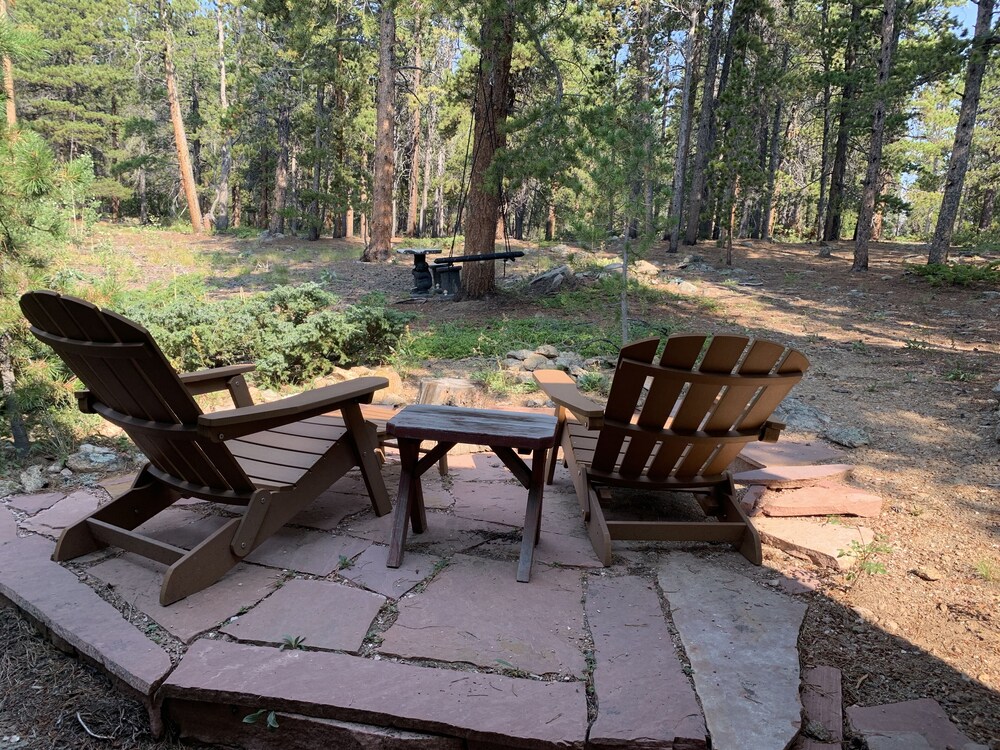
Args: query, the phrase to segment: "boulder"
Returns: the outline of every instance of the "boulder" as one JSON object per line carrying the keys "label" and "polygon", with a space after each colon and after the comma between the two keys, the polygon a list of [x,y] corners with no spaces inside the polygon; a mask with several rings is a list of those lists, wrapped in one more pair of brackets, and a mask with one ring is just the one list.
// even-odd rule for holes
{"label": "boulder", "polygon": [[553,359],[559,356],[559,350],[555,347],[551,345],[541,345],[535,351],[535,353],[540,354],[549,359]]}
{"label": "boulder", "polygon": [[114,450],[85,443],[80,445],[78,452],[70,455],[66,461],[66,467],[75,472],[114,471],[123,468],[123,464]]}
{"label": "boulder", "polygon": [[529,282],[529,290],[536,294],[549,294],[553,293],[563,286],[564,283],[573,278],[573,272],[568,265],[562,265],[544,273],[538,275]]}
{"label": "boulder", "polygon": [[660,274],[660,270],[658,267],[646,260],[640,260],[634,263],[633,263],[630,270],[637,276],[646,277],[654,277]]}
{"label": "boulder", "polygon": [[850,448],[855,448],[870,444],[870,438],[863,430],[852,427],[831,427],[820,433],[822,437],[834,443]]}
{"label": "boulder", "polygon": [[677,278],[679,279],[671,279],[667,284],[668,290],[675,293],[688,295],[699,294],[700,292],[699,288],[690,282]]}
{"label": "boulder", "polygon": [[541,354],[536,353],[524,359],[521,364],[524,370],[531,372],[542,367],[544,365],[548,364],[549,360],[547,357]]}
{"label": "boulder", "polygon": [[36,493],[44,487],[48,481],[44,474],[44,467],[37,465],[29,467],[20,473],[19,479],[24,492],[28,494]]}
{"label": "boulder", "polygon": [[516,350],[507,352],[505,356],[508,358],[517,360],[522,361],[536,352],[526,349],[521,350]]}

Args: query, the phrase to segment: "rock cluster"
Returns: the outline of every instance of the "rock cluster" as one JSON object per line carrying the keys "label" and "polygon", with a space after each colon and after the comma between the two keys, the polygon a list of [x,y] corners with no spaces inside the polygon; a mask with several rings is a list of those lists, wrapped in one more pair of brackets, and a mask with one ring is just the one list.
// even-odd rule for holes
{"label": "rock cluster", "polygon": [[536,370],[559,369],[567,372],[575,378],[592,371],[603,369],[613,368],[615,363],[604,357],[585,358],[580,354],[569,351],[559,351],[556,347],[549,345],[543,345],[533,350],[527,349],[508,351],[502,364],[507,370],[519,373],[530,373]]}

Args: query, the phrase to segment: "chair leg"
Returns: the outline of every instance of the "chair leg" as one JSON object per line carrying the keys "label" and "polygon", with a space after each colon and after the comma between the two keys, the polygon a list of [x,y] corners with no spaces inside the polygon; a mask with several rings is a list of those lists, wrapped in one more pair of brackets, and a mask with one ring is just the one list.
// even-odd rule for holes
{"label": "chair leg", "polygon": [[586,523],[589,537],[595,552],[604,566],[610,566],[612,561],[611,538],[603,513],[597,493],[591,486],[589,490],[590,509],[589,518]]}
{"label": "chair leg", "polygon": [[762,565],[762,551],[760,535],[744,511],[735,500],[735,488],[730,477],[726,484],[718,486],[714,493],[719,502],[721,517],[726,521],[743,523],[745,530],[742,539],[733,546],[738,551],[752,563],[756,565]]}
{"label": "chair leg", "polygon": [[216,582],[242,559],[231,551],[232,539],[240,525],[240,518],[231,520],[208,537],[176,562],[169,566],[162,583],[160,593],[160,604],[165,606],[204,589]]}
{"label": "chair leg", "polygon": [[365,421],[359,405],[355,403],[343,405],[341,412],[344,422],[356,448],[358,465],[360,470],[377,516],[382,516],[391,512],[391,503],[380,471],[381,467],[376,454],[378,443],[373,425]]}
{"label": "chair leg", "polygon": [[556,465],[565,427],[566,419],[566,413],[565,408],[557,405],[555,413],[557,421],[554,443],[552,448],[547,457],[546,476],[546,483],[551,485],[554,480],[554,476]]}
{"label": "chair leg", "polygon": [[119,497],[68,527],[61,534],[52,559],[56,561],[70,560],[109,545],[92,535],[88,522],[92,519],[102,521],[123,529],[132,530],[159,513],[178,499],[178,494],[158,481],[144,468],[135,479],[131,488]]}

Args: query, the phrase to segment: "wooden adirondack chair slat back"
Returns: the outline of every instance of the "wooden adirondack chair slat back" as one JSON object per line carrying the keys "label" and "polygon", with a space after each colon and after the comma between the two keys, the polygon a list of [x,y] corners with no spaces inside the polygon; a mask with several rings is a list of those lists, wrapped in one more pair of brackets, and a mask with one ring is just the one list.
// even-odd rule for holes
{"label": "wooden adirondack chair slat back", "polygon": [[[603,426],[598,438],[591,467],[594,472],[634,479],[644,476],[653,481],[712,476],[722,474],[746,443],[757,439],[757,432],[781,400],[800,378],[808,365],[804,355],[773,343],[734,336],[683,335],[670,337],[658,364],[653,362],[659,339],[642,340],[623,348],[613,380]],[[649,391],[637,419],[632,419],[644,386],[650,377]]]}
{"label": "wooden adirondack chair slat back", "polygon": [[196,431],[198,418],[202,412],[148,332],[134,322],[82,300],[49,292],[31,292],[21,298],[21,308],[35,336],[53,348],[92,394],[92,408],[123,428],[157,470],[186,484],[241,493],[253,492],[254,486],[227,447],[198,436]]}

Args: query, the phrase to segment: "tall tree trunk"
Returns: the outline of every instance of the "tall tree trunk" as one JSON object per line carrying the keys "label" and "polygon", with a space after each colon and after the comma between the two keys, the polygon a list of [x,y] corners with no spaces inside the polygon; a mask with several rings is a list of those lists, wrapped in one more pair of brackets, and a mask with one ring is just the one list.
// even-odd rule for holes
{"label": "tall tree trunk", "polygon": [[379,28],[379,54],[376,114],[376,136],[374,166],[374,184],[370,242],[366,246],[361,259],[368,262],[389,260],[393,230],[394,141],[394,127],[395,27],[394,4],[389,0],[383,0]]}
{"label": "tall tree trunk", "polygon": [[432,230],[432,237],[437,238],[443,235],[445,231],[445,206],[443,185],[446,163],[446,151],[445,144],[442,143],[438,151],[437,172],[436,170],[434,201],[434,216]]}
{"label": "tall tree trunk", "polygon": [[[823,129],[820,161],[819,190],[815,228],[815,237],[818,241],[823,238],[825,224],[824,220],[826,207],[827,172],[829,167],[829,147],[831,124],[831,104],[832,94],[830,77],[832,73],[833,57],[834,50],[832,44],[824,43],[821,47],[821,57],[823,64],[824,84],[822,105],[823,117]],[[829,24],[829,0],[823,0],[821,15],[821,42],[828,42]]]}
{"label": "tall tree trunk", "polygon": [[545,225],[545,239],[548,241],[554,240],[556,233],[556,210],[554,198],[550,198],[547,209],[547,215]]}
{"label": "tall tree trunk", "polygon": [[828,241],[836,241],[840,239],[845,188],[849,134],[849,114],[852,109],[855,91],[854,68],[861,13],[860,0],[852,0],[850,26],[845,53],[843,74],[845,79],[841,98],[838,127],[826,220],[822,239]]}
{"label": "tall tree trunk", "polygon": [[[474,107],[474,141],[468,198],[468,214],[466,219],[465,254],[486,254],[494,252],[503,176],[494,172],[491,183],[486,182],[495,153],[506,145],[504,129],[510,104],[511,93],[509,76],[512,58],[515,15],[513,0],[506,0],[503,9],[495,15],[484,9],[481,17],[480,64]],[[464,295],[471,298],[480,298],[495,291],[495,264],[493,259],[466,264],[462,274]]]}
{"label": "tall tree trunk", "polygon": [[421,196],[418,220],[418,232],[422,237],[426,232],[426,225],[425,221],[428,204],[431,179],[431,167],[433,159],[433,147],[432,135],[435,131],[435,125],[436,119],[433,104],[431,104],[427,131],[426,146],[424,153],[423,175],[421,189]]}
{"label": "tall tree trunk", "polygon": [[409,186],[409,198],[406,225],[406,234],[411,237],[420,235],[417,212],[419,191],[420,148],[421,128],[421,112],[420,91],[422,67],[421,44],[421,8],[419,2],[414,4],[415,19],[414,24],[414,64],[413,87],[413,109],[411,115],[410,171]]}
{"label": "tall tree trunk", "polygon": [[715,90],[726,0],[714,0],[712,8],[712,15],[708,41],[707,58],[697,136],[695,157],[692,167],[691,183],[688,202],[687,220],[685,228],[685,244],[693,246],[697,242],[706,181],[706,176],[711,148],[712,125],[716,103]]}
{"label": "tall tree trunk", "polygon": [[[285,233],[285,221],[284,212],[289,182],[290,145],[291,133],[290,111],[287,97],[282,97],[282,101],[278,108],[277,119],[277,132],[278,150],[275,171],[275,184],[273,196],[273,202],[268,229],[271,234]],[[289,82],[285,79],[283,89],[287,92]]]}
{"label": "tall tree trunk", "polygon": [[322,141],[322,125],[325,117],[324,98],[324,83],[317,83],[315,114],[313,167],[312,184],[313,197],[309,209],[310,221],[308,239],[314,241],[319,239],[322,226],[322,219],[320,209],[319,195],[320,191],[323,156]]}
{"label": "tall tree trunk", "polygon": [[16,455],[21,458],[27,458],[30,447],[30,441],[28,431],[24,423],[20,407],[15,396],[15,387],[16,381],[14,363],[10,353],[14,335],[12,331],[0,332],[0,393],[3,399]]}
{"label": "tall tree trunk", "polygon": [[650,2],[643,0],[639,3],[638,22],[633,43],[635,50],[635,88],[633,94],[633,99],[636,134],[641,133],[642,141],[642,163],[638,165],[631,185],[630,198],[633,208],[630,212],[633,217],[628,228],[629,237],[637,237],[639,232],[639,204],[641,199],[644,206],[642,233],[648,233],[652,227],[652,205],[647,206],[647,185],[650,181],[650,170],[652,158],[652,139],[650,115],[648,108],[650,97],[651,74],[650,63]]}
{"label": "tall tree trunk", "polygon": [[222,11],[222,0],[217,0],[216,5],[220,107],[220,118],[227,123],[225,127],[226,132],[221,144],[219,173],[214,204],[211,212],[214,217],[214,224],[217,231],[224,231],[229,227],[230,219],[229,213],[230,177],[232,166],[233,136],[228,121],[228,107],[227,75],[225,57],[225,34]]}
{"label": "tall tree trunk", "polygon": [[[768,163],[767,184],[763,209],[761,237],[765,240],[770,241],[772,237],[772,220],[776,195],[776,179],[781,163],[782,146],[783,142],[781,124],[784,101],[781,84],[787,71],[790,57],[790,45],[786,40],[782,45],[781,77],[779,79],[778,94],[771,126],[771,134],[770,151]],[[795,18],[794,1],[788,4],[788,18],[789,26],[793,26]]]}
{"label": "tall tree trunk", "polygon": [[966,73],[964,92],[941,205],[934,235],[929,249],[928,264],[943,263],[947,261],[957,213],[969,161],[969,153],[979,107],[981,88],[991,46],[996,42],[996,33],[991,28],[995,0],[979,0],[976,28]]}
{"label": "tall tree trunk", "polygon": [[852,271],[864,271],[868,270],[869,247],[880,173],[885,131],[887,88],[892,62],[892,54],[895,36],[896,0],[884,0],[881,43],[878,72],[875,91],[876,99],[873,117],[871,141],[868,162],[856,232],[854,259]]}
{"label": "tall tree trunk", "polygon": [[163,58],[167,93],[182,188],[186,199],[193,232],[198,235],[203,231],[202,218],[188,147],[186,134],[179,100],[173,49],[173,34],[170,21],[169,3],[165,0],[159,0],[159,10],[161,26],[164,37],[162,54]]}
{"label": "tall tree trunk", "polygon": [[[17,126],[17,120],[12,59],[7,55],[2,55],[3,85],[5,97],[6,120],[8,127],[12,129]],[[13,7],[13,0],[8,3],[8,0],[0,0],[0,19],[8,18],[8,6]]]}
{"label": "tall tree trunk", "polygon": [[685,171],[688,155],[689,136],[694,88],[693,83],[697,62],[695,44],[701,7],[695,2],[689,10],[689,26],[685,48],[685,71],[683,84],[677,148],[674,168],[670,209],[670,227],[668,252],[673,253],[678,252],[683,210],[683,197],[685,178]]}
{"label": "tall tree trunk", "polygon": [[[144,158],[140,162],[141,166],[137,169],[137,191],[139,199],[139,217],[140,225],[146,226],[149,222],[149,206],[147,188],[147,172]],[[140,157],[146,156],[146,147],[145,136],[140,141],[140,148],[139,153]]]}
{"label": "tall tree trunk", "polygon": [[983,194],[981,208],[978,221],[978,227],[979,231],[984,231],[989,229],[993,221],[997,195],[997,189],[991,186],[985,188]]}

